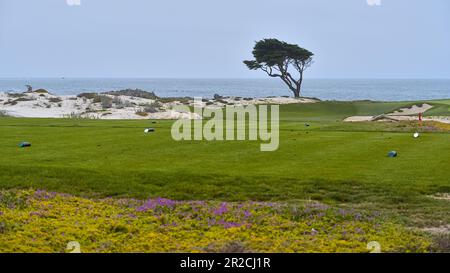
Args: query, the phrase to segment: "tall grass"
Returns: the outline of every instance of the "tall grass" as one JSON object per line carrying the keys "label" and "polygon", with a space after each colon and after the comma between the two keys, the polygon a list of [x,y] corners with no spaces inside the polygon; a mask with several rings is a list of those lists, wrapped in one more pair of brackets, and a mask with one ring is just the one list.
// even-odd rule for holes
{"label": "tall grass", "polygon": [[69,114],[63,115],[63,118],[68,119],[79,119],[83,120],[96,119],[100,119],[95,115],[90,114],[86,113],[78,113],[72,112]]}

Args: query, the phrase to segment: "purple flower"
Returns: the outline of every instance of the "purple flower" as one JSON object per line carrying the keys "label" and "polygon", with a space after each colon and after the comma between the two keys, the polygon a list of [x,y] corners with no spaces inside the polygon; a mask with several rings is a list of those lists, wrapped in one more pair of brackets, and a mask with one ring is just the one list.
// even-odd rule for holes
{"label": "purple flower", "polygon": [[247,218],[251,216],[251,213],[247,210],[245,210],[244,213],[244,217]]}
{"label": "purple flower", "polygon": [[164,198],[158,198],[156,199],[157,205],[161,206],[170,207],[174,207],[176,204],[176,202],[172,200]]}
{"label": "purple flower", "polygon": [[216,221],[215,219],[210,219],[208,222],[208,226],[210,226],[215,225]]}
{"label": "purple flower", "polygon": [[30,212],[29,215],[32,216],[36,216],[41,217],[45,215],[41,212],[36,211],[34,212]]}
{"label": "purple flower", "polygon": [[309,204],[310,207],[317,210],[325,210],[329,209],[329,206],[325,205],[326,204],[316,203],[313,203]]}
{"label": "purple flower", "polygon": [[316,215],[318,216],[316,217],[321,218],[325,216],[325,213],[323,212],[321,212]]}
{"label": "purple flower", "polygon": [[34,194],[34,196],[38,198],[42,198],[47,199],[55,197],[57,194],[54,192],[50,192],[50,193],[43,190],[36,190]]}
{"label": "purple flower", "polygon": [[228,212],[228,208],[227,203],[223,202],[219,207],[220,208],[215,209],[213,213],[216,215],[221,215]]}
{"label": "purple flower", "polygon": [[176,201],[164,198],[158,198],[154,199],[151,199],[147,201],[141,206],[139,206],[136,210],[139,212],[144,212],[146,211],[155,209],[157,207],[165,207],[172,208],[176,205]]}
{"label": "purple flower", "polygon": [[347,211],[343,209],[339,209],[338,212],[339,215],[343,216],[347,216],[349,213]]}
{"label": "purple flower", "polygon": [[234,222],[225,222],[224,221],[223,226],[228,229],[229,228],[238,227],[242,226],[242,224]]}
{"label": "purple flower", "polygon": [[365,232],[360,228],[356,228],[355,231],[355,233],[359,234],[363,234]]}
{"label": "purple flower", "polygon": [[356,213],[354,217],[355,217],[355,219],[359,221],[360,220],[362,220],[363,216],[362,218],[362,214],[358,213]]}

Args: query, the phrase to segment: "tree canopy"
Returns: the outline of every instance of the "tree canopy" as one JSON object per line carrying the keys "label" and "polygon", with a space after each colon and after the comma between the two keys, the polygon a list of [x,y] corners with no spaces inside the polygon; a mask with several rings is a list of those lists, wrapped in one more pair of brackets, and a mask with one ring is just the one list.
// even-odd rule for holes
{"label": "tree canopy", "polygon": [[300,97],[301,88],[303,79],[304,72],[313,62],[313,58],[314,54],[306,49],[294,44],[290,44],[276,39],[264,39],[256,43],[252,52],[255,59],[244,61],[248,68],[252,70],[261,70],[267,73],[271,77],[279,77],[289,88],[293,92],[295,97]]}

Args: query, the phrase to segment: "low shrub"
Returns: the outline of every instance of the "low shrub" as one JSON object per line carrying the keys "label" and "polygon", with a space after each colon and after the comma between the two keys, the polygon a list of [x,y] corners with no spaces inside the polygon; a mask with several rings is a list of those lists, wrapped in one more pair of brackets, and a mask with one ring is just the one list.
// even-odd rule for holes
{"label": "low shrub", "polygon": [[17,101],[13,100],[9,100],[3,104],[5,105],[9,105],[13,106],[17,104]]}
{"label": "low shrub", "polygon": [[120,97],[116,96],[113,99],[112,103],[113,103],[116,109],[121,109],[129,107],[133,107],[134,106],[133,103],[127,100],[122,100]]}
{"label": "low shrub", "polygon": [[31,92],[34,92],[32,93],[45,94],[49,94],[51,93],[44,89],[38,89]]}
{"label": "low shrub", "polygon": [[11,101],[12,100],[7,101],[5,104],[15,105],[20,102],[34,101],[37,99],[33,98],[24,97],[20,97],[16,99]]}
{"label": "low shrub", "polygon": [[113,104],[113,99],[108,96],[102,95],[99,96],[99,97],[101,105],[103,109],[107,109],[112,108]]}
{"label": "low shrub", "polygon": [[143,112],[150,113],[155,113],[160,111],[160,108],[163,106],[158,102],[153,102],[153,103],[141,105],[142,107],[143,105]]}
{"label": "low shrub", "polygon": [[154,92],[150,92],[139,89],[123,89],[125,90],[111,91],[102,93],[105,94],[117,96],[126,96],[143,98],[148,99],[153,99],[151,100],[158,99],[158,98]]}
{"label": "low shrub", "polygon": [[189,97],[169,97],[165,98],[162,98],[158,99],[159,102],[164,103],[176,102],[187,103],[193,100],[193,98]]}
{"label": "low shrub", "polygon": [[18,98],[25,97],[26,95],[22,93],[7,93],[7,96],[13,98]]}
{"label": "low shrub", "polygon": [[148,116],[148,113],[143,111],[136,111],[135,114],[139,116],[145,117]]}
{"label": "low shrub", "polygon": [[78,98],[82,98],[92,100],[94,100],[94,103],[97,99],[98,101],[96,102],[100,102],[99,95],[98,93],[81,93],[77,95]]}
{"label": "low shrub", "polygon": [[63,118],[72,119],[97,119],[99,118],[94,115],[86,113],[78,113],[72,112],[72,113],[64,115],[63,114]]}
{"label": "low shrub", "polygon": [[58,97],[52,97],[47,100],[52,103],[57,103],[62,102],[62,99]]}

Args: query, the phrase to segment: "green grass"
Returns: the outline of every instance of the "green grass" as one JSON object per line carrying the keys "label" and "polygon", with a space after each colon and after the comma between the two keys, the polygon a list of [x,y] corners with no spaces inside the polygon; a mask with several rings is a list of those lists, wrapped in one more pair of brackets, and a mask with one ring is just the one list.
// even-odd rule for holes
{"label": "green grass", "polygon": [[435,100],[437,101],[432,101],[430,102],[434,107],[426,112],[425,115],[428,116],[449,116],[450,114],[450,100]]}
{"label": "green grass", "polygon": [[[96,120],[0,118],[0,188],[6,189],[30,187],[89,196],[126,196],[142,198],[159,196],[184,200],[202,199],[213,200],[271,200],[292,202],[296,200],[311,199],[338,205],[384,210],[403,216],[410,223],[422,225],[444,221],[449,222],[450,202],[430,199],[427,195],[443,192],[450,192],[450,171],[449,167],[450,133],[423,133],[419,139],[413,139],[412,134],[417,128],[410,124],[372,123],[343,123],[341,119],[354,115],[377,115],[413,104],[408,102],[377,103],[364,101],[360,102],[323,102],[315,104],[289,105],[281,106],[280,147],[276,152],[260,152],[260,142],[230,141],[221,142],[191,141],[177,142],[172,140],[170,132],[172,121],[163,121],[153,125],[148,121],[114,121]],[[22,149],[16,145],[22,141],[32,142],[32,148]],[[147,127],[156,127],[156,133],[145,135],[142,130]],[[399,158],[388,158],[387,153],[393,149],[399,152]],[[441,106],[446,102],[435,102]]]}

